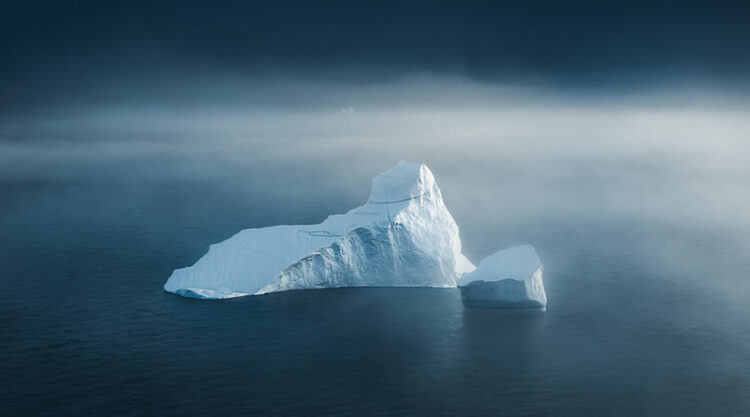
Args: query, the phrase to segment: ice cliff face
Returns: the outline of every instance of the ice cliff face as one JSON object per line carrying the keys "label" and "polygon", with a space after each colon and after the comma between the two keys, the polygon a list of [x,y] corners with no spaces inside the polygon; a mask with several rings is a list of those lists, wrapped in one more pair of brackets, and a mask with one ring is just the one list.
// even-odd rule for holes
{"label": "ice cliff face", "polygon": [[175,270],[164,286],[166,291],[189,297],[204,298],[226,298],[296,289],[359,286],[455,287],[459,276],[475,268],[462,254],[458,228],[443,202],[440,191],[430,170],[424,165],[401,162],[373,180],[371,193],[367,203],[344,214],[330,216],[319,225],[281,226],[245,230],[225,241],[211,246],[207,254],[191,267]]}
{"label": "ice cliff face", "polygon": [[483,259],[474,271],[463,275],[457,282],[461,291],[463,301],[466,306],[516,308],[545,307],[547,300],[542,280],[543,267],[533,247],[526,245],[502,250]]}

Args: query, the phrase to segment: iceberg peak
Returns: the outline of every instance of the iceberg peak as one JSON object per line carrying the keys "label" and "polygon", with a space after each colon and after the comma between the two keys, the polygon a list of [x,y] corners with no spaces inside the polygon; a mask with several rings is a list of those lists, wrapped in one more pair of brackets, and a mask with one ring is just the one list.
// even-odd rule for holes
{"label": "iceberg peak", "polygon": [[425,164],[417,163],[410,163],[402,160],[393,167],[385,172],[378,175],[372,180],[372,186],[368,204],[379,204],[394,203],[406,201],[424,196],[428,194],[432,194],[437,198],[441,198],[439,189],[436,184],[433,174]]}

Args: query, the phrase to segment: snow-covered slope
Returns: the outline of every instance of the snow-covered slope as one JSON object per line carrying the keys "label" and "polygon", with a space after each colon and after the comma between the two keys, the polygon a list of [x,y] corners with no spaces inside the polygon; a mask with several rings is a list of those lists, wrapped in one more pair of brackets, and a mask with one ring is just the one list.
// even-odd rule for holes
{"label": "snow-covered slope", "polygon": [[470,306],[511,307],[545,307],[547,301],[542,279],[543,267],[533,247],[527,245],[523,245],[499,251],[483,259],[474,271],[463,275],[457,282],[465,305]]}
{"label": "snow-covered slope", "polygon": [[223,242],[210,246],[208,253],[190,267],[175,270],[164,286],[164,290],[185,296],[200,298],[227,298],[295,289],[352,286],[400,286],[455,287],[458,276],[475,268],[462,254],[458,228],[443,202],[440,191],[430,170],[424,165],[402,162],[373,179],[370,197],[367,203],[344,214],[330,216],[319,225],[281,226],[244,230]]}

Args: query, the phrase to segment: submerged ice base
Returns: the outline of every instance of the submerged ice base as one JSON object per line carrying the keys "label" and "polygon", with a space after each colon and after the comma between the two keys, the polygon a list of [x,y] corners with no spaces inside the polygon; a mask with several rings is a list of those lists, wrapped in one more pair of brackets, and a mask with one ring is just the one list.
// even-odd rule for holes
{"label": "submerged ice base", "polygon": [[[291,290],[320,288],[388,286],[399,287],[457,287],[457,278],[466,283],[461,290],[465,301],[506,301],[509,306],[532,302],[547,303],[541,283],[541,265],[532,248],[527,246],[538,264],[538,277],[531,280],[541,288],[541,299],[538,293],[529,293],[524,274],[533,264],[528,262],[528,250],[499,252],[482,261],[479,270],[469,275],[476,267],[462,254],[458,227],[444,204],[440,190],[426,165],[402,162],[373,179],[370,197],[365,204],[344,214],[331,215],[318,225],[286,225],[244,230],[224,241],[210,246],[208,252],[192,266],[175,270],[164,285],[166,291],[186,297],[206,299],[221,299]],[[496,283],[498,275],[512,280]],[[467,277],[473,277],[474,283],[468,283]]]}

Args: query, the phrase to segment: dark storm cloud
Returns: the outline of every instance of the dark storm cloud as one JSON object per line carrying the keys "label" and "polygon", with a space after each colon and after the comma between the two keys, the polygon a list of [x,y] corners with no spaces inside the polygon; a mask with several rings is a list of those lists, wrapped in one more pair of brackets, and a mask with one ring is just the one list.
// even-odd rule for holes
{"label": "dark storm cloud", "polygon": [[4,5],[0,30],[3,61],[1,72],[6,96],[70,85],[83,88],[95,79],[113,77],[188,77],[221,69],[246,74],[274,74],[295,77],[320,77],[347,80],[391,78],[413,73],[451,74],[492,81],[539,80],[552,83],[617,82],[682,78],[725,82],[744,81],[750,72],[750,7],[746,1],[727,2],[653,1],[620,2],[519,1],[507,2],[403,2],[350,1],[249,2],[245,1],[167,2],[140,1],[122,2],[71,1],[27,2]]}

